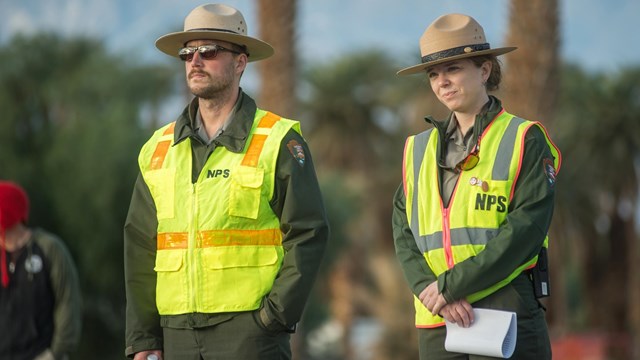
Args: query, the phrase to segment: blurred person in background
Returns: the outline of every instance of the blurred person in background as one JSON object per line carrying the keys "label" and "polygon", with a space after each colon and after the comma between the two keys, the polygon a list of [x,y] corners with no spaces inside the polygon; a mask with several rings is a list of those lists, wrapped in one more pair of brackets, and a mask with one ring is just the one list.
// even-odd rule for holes
{"label": "blurred person in background", "polygon": [[81,297],[78,276],[72,257],[64,244],[59,238],[41,229],[28,227],[29,201],[26,192],[18,184],[7,181],[0,181],[0,330],[0,360],[50,360],[67,359],[77,346],[81,335]]}
{"label": "blurred person in background", "polygon": [[221,3],[198,6],[185,18],[184,31],[164,35],[155,42],[159,51],[184,61],[187,85],[194,96],[177,120],[159,129],[143,147],[138,158],[140,174],[136,182],[124,231],[125,250],[126,320],[126,355],[135,359],[154,357],[169,359],[291,359],[290,334],[294,332],[317,274],[329,234],[327,218],[308,146],[301,134],[299,123],[258,108],[254,100],[240,88],[240,79],[248,63],[270,57],[275,52],[269,44],[247,35],[247,26],[241,12]]}
{"label": "blurred person in background", "polygon": [[436,97],[452,112],[444,122],[426,118],[433,127],[406,140],[403,161],[403,183],[396,192],[392,222],[396,252],[407,281],[414,295],[419,342],[420,359],[478,359],[487,357],[447,352],[444,347],[446,334],[445,319],[464,327],[473,326],[473,307],[511,311],[517,313],[517,341],[513,359],[551,359],[551,349],[543,308],[538,299],[549,295],[548,281],[545,277],[547,237],[554,206],[555,178],[561,163],[560,153],[540,123],[524,120],[505,111],[500,100],[487,93],[498,88],[501,78],[500,64],[495,57],[517,49],[513,47],[491,48],[485,37],[483,29],[472,17],[460,14],[449,14],[440,17],[427,27],[419,42],[422,58],[420,64],[400,70],[398,75],[421,74],[426,76]]}

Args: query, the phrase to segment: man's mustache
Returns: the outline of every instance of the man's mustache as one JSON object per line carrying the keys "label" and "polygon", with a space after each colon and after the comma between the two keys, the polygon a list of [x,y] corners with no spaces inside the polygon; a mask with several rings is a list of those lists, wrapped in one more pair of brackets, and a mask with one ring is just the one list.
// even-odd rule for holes
{"label": "man's mustache", "polygon": [[189,79],[193,77],[191,76],[198,75],[203,75],[209,77],[209,75],[205,72],[204,71],[192,70],[193,71],[189,72],[188,77]]}

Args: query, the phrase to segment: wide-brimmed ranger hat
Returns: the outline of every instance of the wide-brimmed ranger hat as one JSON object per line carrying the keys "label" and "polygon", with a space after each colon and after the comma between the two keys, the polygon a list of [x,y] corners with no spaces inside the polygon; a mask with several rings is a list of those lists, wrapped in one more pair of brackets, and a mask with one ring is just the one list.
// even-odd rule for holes
{"label": "wide-brimmed ranger hat", "polygon": [[271,45],[261,40],[248,36],[246,22],[241,12],[234,8],[223,4],[206,4],[197,7],[186,16],[184,23],[184,31],[171,33],[158,38],[155,43],[156,47],[161,51],[173,57],[178,57],[179,50],[184,47],[186,43],[192,40],[218,40],[225,41],[245,47],[248,54],[248,62],[265,59],[273,55],[274,50]]}
{"label": "wide-brimmed ranger hat", "polygon": [[461,14],[447,14],[438,18],[432,23],[427,28],[421,37],[419,42],[422,59],[420,64],[405,68],[397,72],[398,75],[407,75],[419,73],[431,66],[445,62],[471,57],[490,54],[497,55],[501,55],[517,49],[516,47],[505,47],[492,49],[486,39],[484,31],[482,27],[476,20],[469,16]]}

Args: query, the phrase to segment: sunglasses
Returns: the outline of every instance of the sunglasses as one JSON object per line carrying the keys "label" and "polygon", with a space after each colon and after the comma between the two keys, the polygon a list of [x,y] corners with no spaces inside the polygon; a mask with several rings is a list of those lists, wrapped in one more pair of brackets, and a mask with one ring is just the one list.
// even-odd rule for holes
{"label": "sunglasses", "polygon": [[219,45],[213,44],[209,44],[207,45],[203,45],[196,47],[185,47],[179,50],[178,55],[182,61],[188,62],[192,60],[195,53],[198,52],[201,58],[207,60],[215,59],[219,51],[225,51],[230,52],[236,54],[242,54],[242,52],[223,47]]}
{"label": "sunglasses", "polygon": [[455,167],[458,171],[467,171],[472,169],[478,164],[479,160],[479,141],[478,143],[474,150],[464,159],[459,162]]}
{"label": "sunglasses", "polygon": [[[480,141],[480,137],[479,135],[477,143],[475,147],[472,152],[459,162],[454,168],[458,172],[463,171],[467,171],[473,169],[477,165],[479,161]],[[447,167],[443,163],[439,161],[438,163],[440,167]]]}

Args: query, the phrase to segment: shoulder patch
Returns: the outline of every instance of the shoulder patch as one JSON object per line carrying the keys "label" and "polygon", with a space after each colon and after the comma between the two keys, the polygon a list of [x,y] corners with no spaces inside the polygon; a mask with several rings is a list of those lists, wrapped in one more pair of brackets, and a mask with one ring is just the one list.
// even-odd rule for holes
{"label": "shoulder patch", "polygon": [[287,147],[289,151],[300,166],[304,166],[305,160],[305,155],[303,146],[295,140],[291,140],[287,143]]}
{"label": "shoulder patch", "polygon": [[545,158],[542,162],[543,162],[543,170],[546,176],[549,183],[550,187],[553,187],[555,183],[556,179],[556,173],[553,160],[549,158]]}

